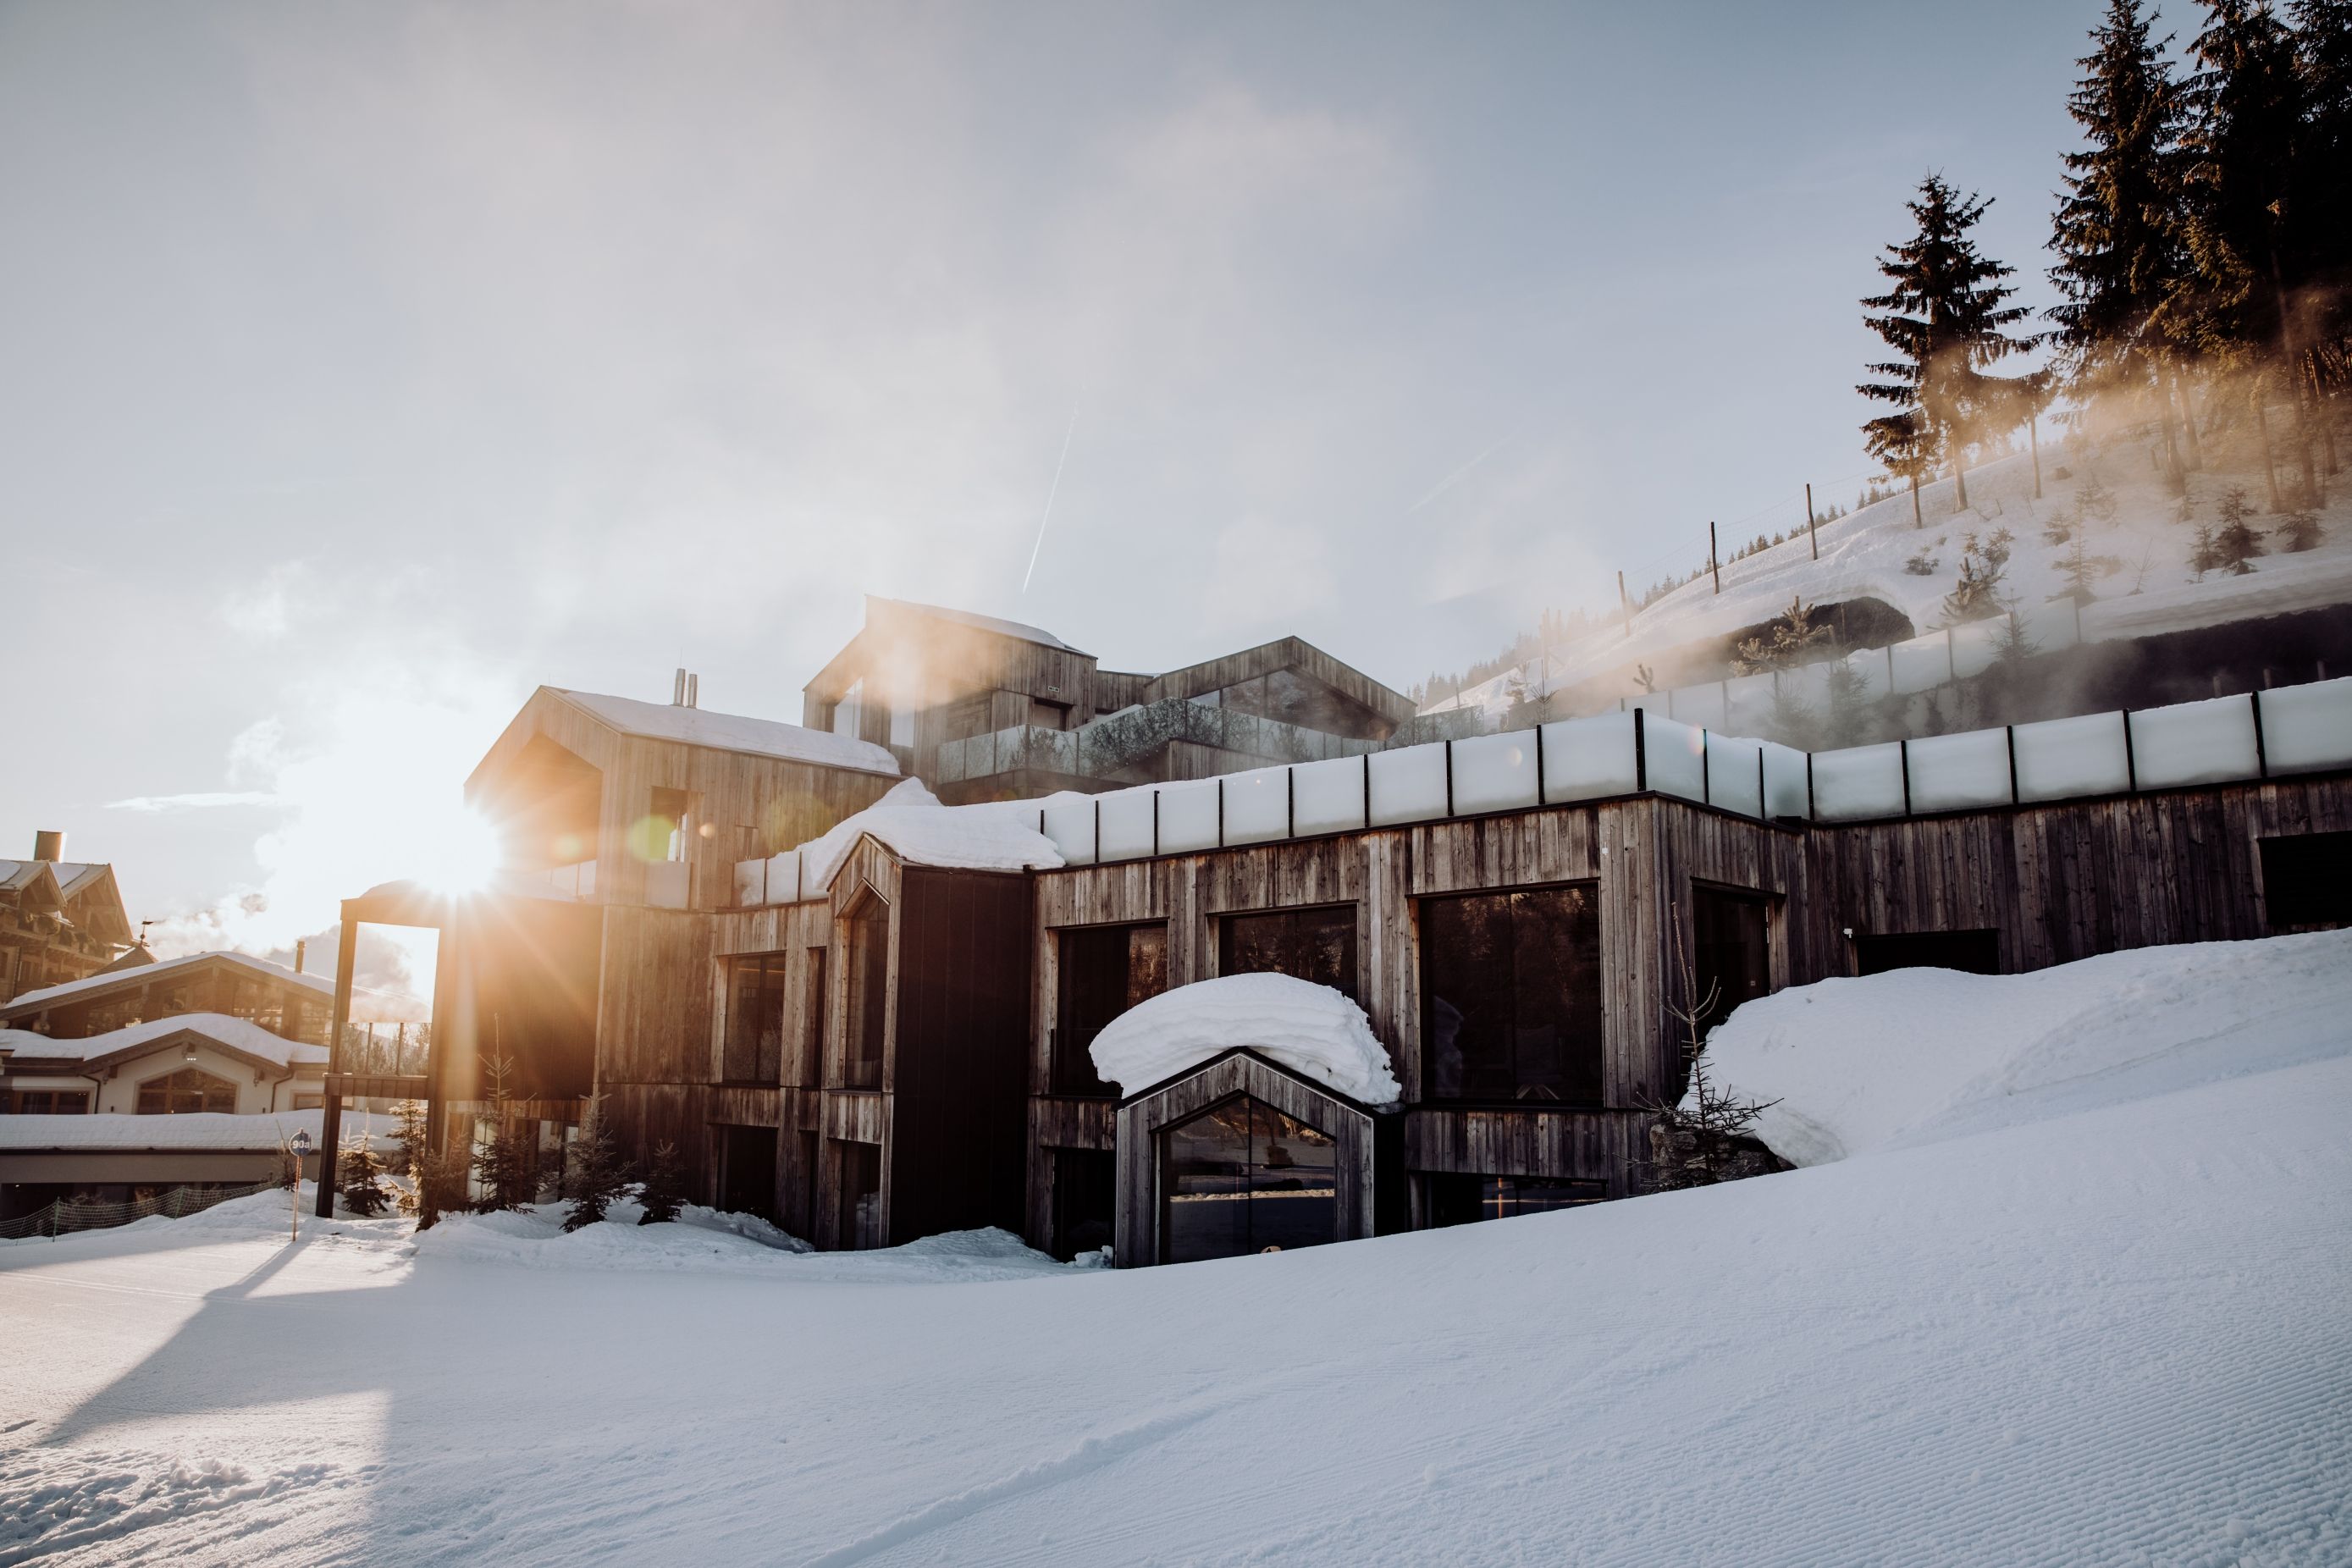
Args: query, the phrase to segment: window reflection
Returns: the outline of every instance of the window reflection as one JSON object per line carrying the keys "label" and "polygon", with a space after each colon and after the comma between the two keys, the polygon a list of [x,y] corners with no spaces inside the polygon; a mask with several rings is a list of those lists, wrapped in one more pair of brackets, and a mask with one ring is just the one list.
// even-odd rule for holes
{"label": "window reflection", "polygon": [[1533,1100],[1594,1106],[1601,1100],[1602,1044],[1598,919],[1591,884],[1522,892],[1427,899],[1421,905],[1424,1095],[1434,1100]]}
{"label": "window reflection", "polygon": [[1231,1100],[1163,1133],[1162,1246],[1165,1261],[1179,1262],[1317,1245],[1337,1238],[1336,1149],[1331,1136],[1246,1095]]}

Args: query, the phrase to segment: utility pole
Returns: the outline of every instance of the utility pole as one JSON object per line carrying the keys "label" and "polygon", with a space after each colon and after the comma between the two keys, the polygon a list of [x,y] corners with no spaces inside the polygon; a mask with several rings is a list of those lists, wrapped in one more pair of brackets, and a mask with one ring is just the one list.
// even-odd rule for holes
{"label": "utility pole", "polygon": [[1709,526],[1710,546],[1710,566],[1714,583],[1714,593],[1719,596],[1720,587],[1719,554],[1717,541],[1717,525],[1714,520],[1710,520]]}
{"label": "utility pole", "polygon": [[1816,562],[1819,557],[1817,533],[1814,517],[1814,509],[1811,484],[1807,481],[1805,488],[1809,538],[1811,548],[1811,558]]}
{"label": "utility pole", "polygon": [[1621,604],[1621,612],[1623,621],[1624,635],[1630,638],[1632,610],[1624,582],[1622,570],[1619,569],[1616,574]]}

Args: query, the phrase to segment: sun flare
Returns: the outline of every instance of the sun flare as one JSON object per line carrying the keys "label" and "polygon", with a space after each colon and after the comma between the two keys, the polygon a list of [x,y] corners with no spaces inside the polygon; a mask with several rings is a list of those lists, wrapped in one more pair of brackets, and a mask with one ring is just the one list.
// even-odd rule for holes
{"label": "sun flare", "polygon": [[430,850],[417,870],[417,879],[445,895],[460,896],[480,891],[488,885],[503,857],[499,836],[489,822],[473,811],[461,808],[449,814],[432,838]]}

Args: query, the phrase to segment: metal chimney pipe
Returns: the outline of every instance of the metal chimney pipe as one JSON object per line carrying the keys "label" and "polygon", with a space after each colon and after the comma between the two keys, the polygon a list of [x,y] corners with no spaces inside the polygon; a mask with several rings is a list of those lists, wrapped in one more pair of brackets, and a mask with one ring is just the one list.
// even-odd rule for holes
{"label": "metal chimney pipe", "polygon": [[295,948],[293,968],[298,974],[304,973],[307,950],[307,939],[298,939]]}
{"label": "metal chimney pipe", "polygon": [[690,709],[698,707],[698,673],[688,673],[686,678],[685,706]]}
{"label": "metal chimney pipe", "polygon": [[37,830],[34,858],[35,861],[55,863],[62,860],[66,836],[63,830]]}
{"label": "metal chimney pipe", "polygon": [[685,706],[687,679],[687,672],[683,667],[678,667],[676,670],[674,677],[672,706]]}

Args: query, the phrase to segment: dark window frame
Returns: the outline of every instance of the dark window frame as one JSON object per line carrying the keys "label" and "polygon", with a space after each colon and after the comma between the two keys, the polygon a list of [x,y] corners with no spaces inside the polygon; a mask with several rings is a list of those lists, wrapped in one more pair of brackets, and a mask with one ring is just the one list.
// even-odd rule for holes
{"label": "dark window frame", "polygon": [[1717,910],[1728,906],[1754,911],[1760,921],[1760,944],[1756,957],[1761,973],[1747,977],[1759,982],[1752,988],[1743,982],[1719,986],[1711,1005],[1698,1020],[1702,1037],[1743,1003],[1771,994],[1771,962],[1780,896],[1765,890],[1693,879],[1690,889],[1692,936],[1691,965],[1696,989],[1687,1002],[1693,1005],[1707,995],[1710,980],[1719,980],[1718,966],[1723,945],[1720,937],[1710,942],[1707,919],[1700,913],[1703,901]]}
{"label": "dark window frame", "polygon": [[[1510,888],[1469,889],[1418,895],[1415,899],[1415,976],[1419,990],[1420,1046],[1419,1102],[1454,1107],[1506,1107],[1515,1110],[1590,1110],[1607,1107],[1607,1024],[1600,884],[1597,877]],[[1504,903],[1512,917],[1507,950],[1509,1013],[1507,1024],[1512,1075],[1524,1080],[1519,1041],[1529,1030],[1520,1022],[1518,911],[1529,900],[1558,895],[1580,895],[1590,939],[1575,955],[1590,980],[1583,993],[1569,991],[1567,1006],[1577,1012],[1573,1023],[1581,1037],[1565,1040],[1559,1047],[1564,1070],[1571,1067],[1585,1082],[1562,1086],[1570,1092],[1547,1095],[1529,1092],[1547,1086],[1521,1081],[1514,1095],[1444,1090],[1438,1086],[1441,1070],[1437,1008],[1446,1005],[1432,977],[1436,944],[1435,918],[1450,909],[1479,904]],[[1466,1079],[1475,1067],[1465,1058],[1457,1068]]]}
{"label": "dark window frame", "polygon": [[[1215,947],[1219,976],[1253,973],[1282,973],[1331,986],[1361,1005],[1361,910],[1359,902],[1339,901],[1219,911],[1216,917]],[[1297,969],[1321,967],[1307,964],[1236,967],[1237,945],[1246,924],[1279,922],[1293,929],[1313,920],[1323,925],[1344,923],[1344,942],[1337,979],[1297,973]],[[1284,931],[1279,941],[1298,943],[1304,933],[1292,930]]]}
{"label": "dark window frame", "polygon": [[[1157,1190],[1155,1196],[1156,1251],[1160,1262],[1202,1261],[1263,1251],[1258,1240],[1276,1237],[1278,1223],[1302,1215],[1269,1212],[1263,1230],[1256,1212],[1261,1194],[1282,1194],[1300,1177],[1266,1178],[1265,1173],[1286,1170],[1318,1171],[1326,1165],[1283,1163],[1259,1158],[1260,1113],[1319,1141],[1332,1182],[1328,1191],[1311,1190],[1297,1195],[1318,1198],[1328,1205],[1329,1234],[1297,1246],[1322,1245],[1339,1240],[1339,1145],[1336,1135],[1244,1090],[1225,1097],[1154,1131],[1152,1154]],[[1238,1194],[1227,1194],[1227,1202],[1239,1198],[1244,1245],[1239,1253],[1209,1252],[1197,1258],[1176,1258],[1172,1209],[1180,1200],[1176,1158],[1177,1136],[1188,1129],[1237,1105],[1245,1108],[1247,1124]],[[1295,1249],[1276,1241],[1278,1250]]]}
{"label": "dark window frame", "polygon": [[[234,1082],[191,1064],[138,1081],[134,1093],[134,1114],[235,1113],[238,1089]],[[149,1105],[151,1094],[163,1100],[160,1105]],[[183,1100],[194,1100],[194,1104],[181,1104]],[[224,1099],[226,1104],[214,1103]]]}
{"label": "dark window frame", "polygon": [[829,1077],[828,1088],[878,1090],[886,1084],[888,1041],[890,954],[892,917],[891,903],[867,886],[845,912],[839,923],[845,961],[843,1031]]}
{"label": "dark window frame", "polygon": [[[1885,973],[1906,968],[1930,967],[1955,969],[1962,973],[2000,974],[2000,929],[1992,926],[1950,930],[1902,932],[1860,932],[1853,939],[1854,972],[1857,976]],[[1940,948],[1944,956],[1968,957],[1978,962],[1957,963],[1932,963],[1915,954],[1935,952]]]}
{"label": "dark window frame", "polygon": [[788,996],[788,952],[730,954],[726,961],[727,996],[721,1038],[719,1082],[728,1085],[775,1088],[782,1079],[784,1012]]}
{"label": "dark window frame", "polygon": [[[1438,1228],[1585,1206],[1609,1200],[1608,1181],[1596,1178],[1542,1176],[1518,1173],[1423,1172],[1427,1228]],[[1554,1194],[1563,1201],[1545,1201],[1544,1188],[1566,1190]],[[1481,1188],[1474,1201],[1465,1191],[1473,1182]],[[1460,1213],[1464,1206],[1475,1208],[1475,1214]]]}
{"label": "dark window frame", "polygon": [[2327,831],[2263,836],[2255,841],[2262,881],[2264,918],[2267,929],[2274,932],[2319,930],[2352,924],[2352,832]]}
{"label": "dark window frame", "polygon": [[[1164,919],[1055,928],[1055,1016],[1047,1062],[1048,1091],[1059,1097],[1118,1100],[1119,1088],[1100,1079],[1087,1052],[1099,1031],[1124,1011],[1167,990],[1168,921]],[[1125,950],[1119,1009],[1109,1011],[1107,996],[1088,996],[1084,990],[1090,982],[1107,991],[1102,974],[1087,974],[1087,966],[1108,959],[1108,949],[1123,937]],[[1157,955],[1138,952],[1138,938],[1157,935]],[[1137,973],[1139,958],[1147,967],[1143,974]],[[1097,954],[1085,951],[1097,946],[1107,950]],[[1156,963],[1156,984],[1148,967]]]}

